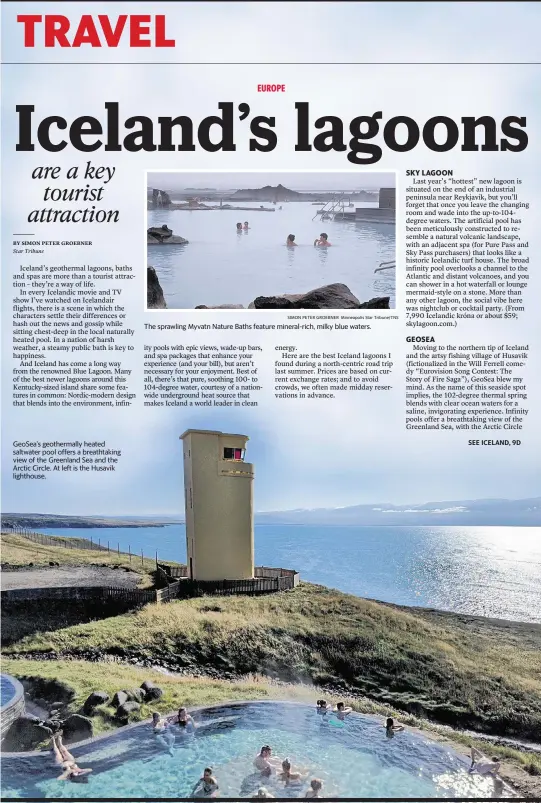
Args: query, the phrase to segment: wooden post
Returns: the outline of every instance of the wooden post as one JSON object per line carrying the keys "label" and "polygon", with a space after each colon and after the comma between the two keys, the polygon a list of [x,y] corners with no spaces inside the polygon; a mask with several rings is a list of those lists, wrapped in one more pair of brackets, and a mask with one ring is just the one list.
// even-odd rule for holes
{"label": "wooden post", "polygon": [[107,542],[107,549],[108,553],[110,552],[109,539]]}
{"label": "wooden post", "polygon": [[157,549],[155,554],[156,566],[156,570],[158,570],[158,554]]}
{"label": "wooden post", "polygon": [[143,568],[144,566],[144,560],[143,553],[143,549],[141,549],[141,562]]}
{"label": "wooden post", "polygon": [[131,545],[129,545],[129,561],[131,565]]}
{"label": "wooden post", "polygon": [[119,557],[120,555],[119,543],[117,541],[117,550]]}

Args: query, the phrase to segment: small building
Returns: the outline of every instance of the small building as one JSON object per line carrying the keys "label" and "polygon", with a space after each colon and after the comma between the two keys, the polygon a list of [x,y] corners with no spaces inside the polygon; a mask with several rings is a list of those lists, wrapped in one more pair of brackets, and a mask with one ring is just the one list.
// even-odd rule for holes
{"label": "small building", "polygon": [[189,579],[198,581],[249,580],[254,578],[253,482],[254,478],[254,466],[245,461],[246,445],[249,439],[246,435],[224,433],[219,431],[187,429],[180,437],[183,442],[183,454],[186,520],[187,558],[187,574]]}
{"label": "small building", "polygon": [[380,188],[379,193],[379,209],[396,209],[396,188]]}
{"label": "small building", "polygon": [[379,201],[377,207],[357,207],[355,211],[355,218],[356,222],[367,223],[378,223],[395,224],[396,208],[396,192],[395,188],[380,188],[379,193]]}

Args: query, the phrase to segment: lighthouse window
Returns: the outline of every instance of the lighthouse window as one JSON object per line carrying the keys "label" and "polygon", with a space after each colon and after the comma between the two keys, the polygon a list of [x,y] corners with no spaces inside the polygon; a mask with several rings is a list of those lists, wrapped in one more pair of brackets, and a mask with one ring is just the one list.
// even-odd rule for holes
{"label": "lighthouse window", "polygon": [[243,460],[244,456],[244,450],[239,448],[224,447],[223,456],[225,460]]}

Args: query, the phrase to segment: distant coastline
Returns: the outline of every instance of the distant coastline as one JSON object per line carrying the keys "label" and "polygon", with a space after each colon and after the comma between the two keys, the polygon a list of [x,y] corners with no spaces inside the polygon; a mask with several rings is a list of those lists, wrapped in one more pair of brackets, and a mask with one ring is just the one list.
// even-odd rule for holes
{"label": "distant coastline", "polygon": [[184,524],[184,518],[177,518],[119,517],[99,517],[32,513],[30,514],[7,513],[2,515],[2,529],[8,530],[54,528],[72,528],[76,529],[87,528],[130,528],[153,527],[164,527],[175,524]]}
{"label": "distant coastline", "polygon": [[[521,499],[498,499],[452,500],[400,505],[385,503],[328,508],[264,511],[255,513],[255,524],[260,525],[317,526],[529,526],[541,526],[541,497]],[[169,525],[185,523],[183,516],[91,516],[44,513],[6,513],[2,514],[2,526],[7,529],[25,528],[36,529],[56,527],[61,528],[165,527]]]}

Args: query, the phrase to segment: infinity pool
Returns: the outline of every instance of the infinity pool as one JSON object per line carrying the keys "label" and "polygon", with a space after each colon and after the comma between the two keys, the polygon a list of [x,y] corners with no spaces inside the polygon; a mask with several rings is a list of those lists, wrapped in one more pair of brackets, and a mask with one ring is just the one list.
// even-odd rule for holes
{"label": "infinity pool", "polygon": [[16,688],[10,677],[2,674],[0,676],[0,707],[2,708],[10,702],[15,696],[17,692]]}
{"label": "infinity pool", "polygon": [[[468,761],[444,747],[407,731],[388,739],[379,719],[353,714],[340,724],[332,715],[322,716],[306,705],[282,703],[246,703],[200,710],[194,716],[198,726],[195,733],[187,734],[174,727],[175,741],[170,749],[159,745],[148,724],[134,726],[112,736],[72,749],[79,766],[94,768],[86,784],[55,781],[58,772],[49,755],[3,756],[2,791],[4,799],[31,797],[46,798],[187,798],[206,765],[212,767],[220,788],[219,796],[237,799],[253,797],[262,783],[276,797],[304,798],[309,779],[316,776],[323,781],[323,797],[404,797],[419,801],[428,797],[468,797],[491,798],[492,783],[483,778],[468,775]],[[293,764],[307,771],[307,780],[296,787],[285,788],[276,776],[263,780],[254,771],[253,760],[263,744],[270,744],[276,757],[289,757]]]}

